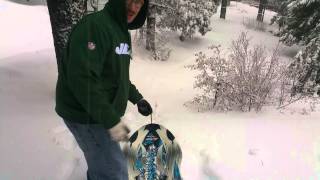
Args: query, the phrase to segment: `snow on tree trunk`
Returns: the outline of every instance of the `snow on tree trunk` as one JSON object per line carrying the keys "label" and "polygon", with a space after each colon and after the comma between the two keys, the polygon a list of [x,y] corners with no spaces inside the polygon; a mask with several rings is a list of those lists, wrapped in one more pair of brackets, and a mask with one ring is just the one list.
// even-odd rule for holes
{"label": "snow on tree trunk", "polygon": [[257,18],[258,21],[263,22],[265,11],[267,3],[267,0],[260,0],[259,8]]}
{"label": "snow on tree trunk", "polygon": [[227,4],[227,0],[222,0],[221,8],[220,17],[220,18],[225,19],[226,17],[226,12]]}
{"label": "snow on tree trunk", "polygon": [[155,45],[156,27],[156,6],[151,3],[149,5],[149,9],[147,19],[147,28],[146,45],[146,49],[150,51],[155,52]]}
{"label": "snow on tree trunk", "polygon": [[87,9],[87,0],[47,0],[47,4],[49,12],[52,30],[53,37],[58,68],[58,72],[61,72],[60,71],[59,67],[62,60],[63,54],[63,52],[66,47],[69,35],[73,26],[82,18],[85,13]]}

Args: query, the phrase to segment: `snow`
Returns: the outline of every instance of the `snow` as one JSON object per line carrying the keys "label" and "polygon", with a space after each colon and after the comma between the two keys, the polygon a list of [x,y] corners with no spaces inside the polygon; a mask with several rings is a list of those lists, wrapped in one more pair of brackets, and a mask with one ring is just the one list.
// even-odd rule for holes
{"label": "snow", "polygon": [[52,48],[53,44],[51,30],[46,28],[50,26],[50,22],[48,18],[48,12],[46,7],[42,6],[28,6],[23,4],[19,4],[9,1],[5,0],[1,0],[0,5],[1,33],[0,54],[1,57],[8,57],[25,52],[33,52],[41,49]]}
{"label": "snow", "polygon": [[[227,20],[219,20],[219,11],[212,19],[213,31],[204,36],[198,36],[183,43],[179,41],[176,34],[171,34],[175,38],[169,43],[173,50],[171,58],[165,62],[158,62],[150,61],[150,56],[140,47],[134,46],[134,57],[131,68],[131,79],[154,108],[153,120],[171,130],[176,137],[183,151],[181,170],[184,180],[282,180],[286,179],[299,180],[320,179],[320,134],[319,109],[312,110],[308,102],[298,102],[281,111],[268,106],[260,113],[243,113],[235,112],[223,113],[209,112],[201,113],[182,105],[193,98],[197,91],[193,89],[194,73],[184,66],[194,62],[195,58],[194,54],[200,50],[205,50],[209,44],[221,44],[226,50],[232,39],[237,37],[242,30],[246,30],[252,38],[253,42],[257,43],[261,42],[270,50],[278,44],[278,38],[271,35],[268,31],[262,32],[245,29],[241,22],[244,17],[256,18],[257,9],[241,3],[231,2],[231,6],[227,10]],[[61,120],[54,112],[54,95],[57,72],[49,18],[46,6],[29,6],[2,0],[0,6],[1,35],[2,41],[0,45],[0,145],[0,179],[9,180],[31,179],[54,180],[85,180],[86,166],[83,156],[74,139]],[[135,107],[130,104],[124,118],[132,132],[149,122],[149,118],[139,115]],[[281,57],[287,59],[298,50],[294,48],[282,46]],[[266,11],[266,22],[273,16],[272,12]]]}

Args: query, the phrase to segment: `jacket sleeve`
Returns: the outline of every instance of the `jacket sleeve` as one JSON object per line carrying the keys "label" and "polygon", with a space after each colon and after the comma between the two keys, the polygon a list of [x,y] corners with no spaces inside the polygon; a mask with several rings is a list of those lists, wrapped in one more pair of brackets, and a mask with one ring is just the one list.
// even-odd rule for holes
{"label": "jacket sleeve", "polygon": [[139,92],[134,84],[131,83],[131,82],[130,80],[130,85],[129,96],[129,101],[134,104],[135,104],[144,97],[139,93]]}
{"label": "jacket sleeve", "polygon": [[120,121],[120,117],[114,109],[109,100],[108,90],[103,87],[101,77],[104,61],[106,61],[105,55],[109,47],[107,43],[100,42],[103,35],[98,31],[97,25],[85,23],[78,24],[71,34],[68,47],[67,66],[67,79],[68,85],[76,98],[93,120],[101,124],[106,128],[109,129],[115,125]]}

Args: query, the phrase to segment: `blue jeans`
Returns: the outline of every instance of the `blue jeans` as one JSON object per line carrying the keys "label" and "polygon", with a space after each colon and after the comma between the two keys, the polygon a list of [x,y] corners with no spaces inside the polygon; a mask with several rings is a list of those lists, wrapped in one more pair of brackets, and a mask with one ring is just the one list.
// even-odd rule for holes
{"label": "blue jeans", "polygon": [[127,161],[120,147],[119,143],[112,140],[107,130],[102,126],[98,124],[84,124],[74,123],[64,119],[64,122],[75,138],[79,146],[83,152],[88,166],[87,175],[87,180],[128,180],[128,176]]}

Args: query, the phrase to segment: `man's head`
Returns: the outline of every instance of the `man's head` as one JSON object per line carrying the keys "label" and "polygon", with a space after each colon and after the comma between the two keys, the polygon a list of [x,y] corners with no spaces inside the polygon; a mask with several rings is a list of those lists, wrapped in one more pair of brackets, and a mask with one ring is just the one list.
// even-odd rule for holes
{"label": "man's head", "polygon": [[135,19],[144,3],[144,0],[126,0],[127,10],[127,22],[130,23]]}

